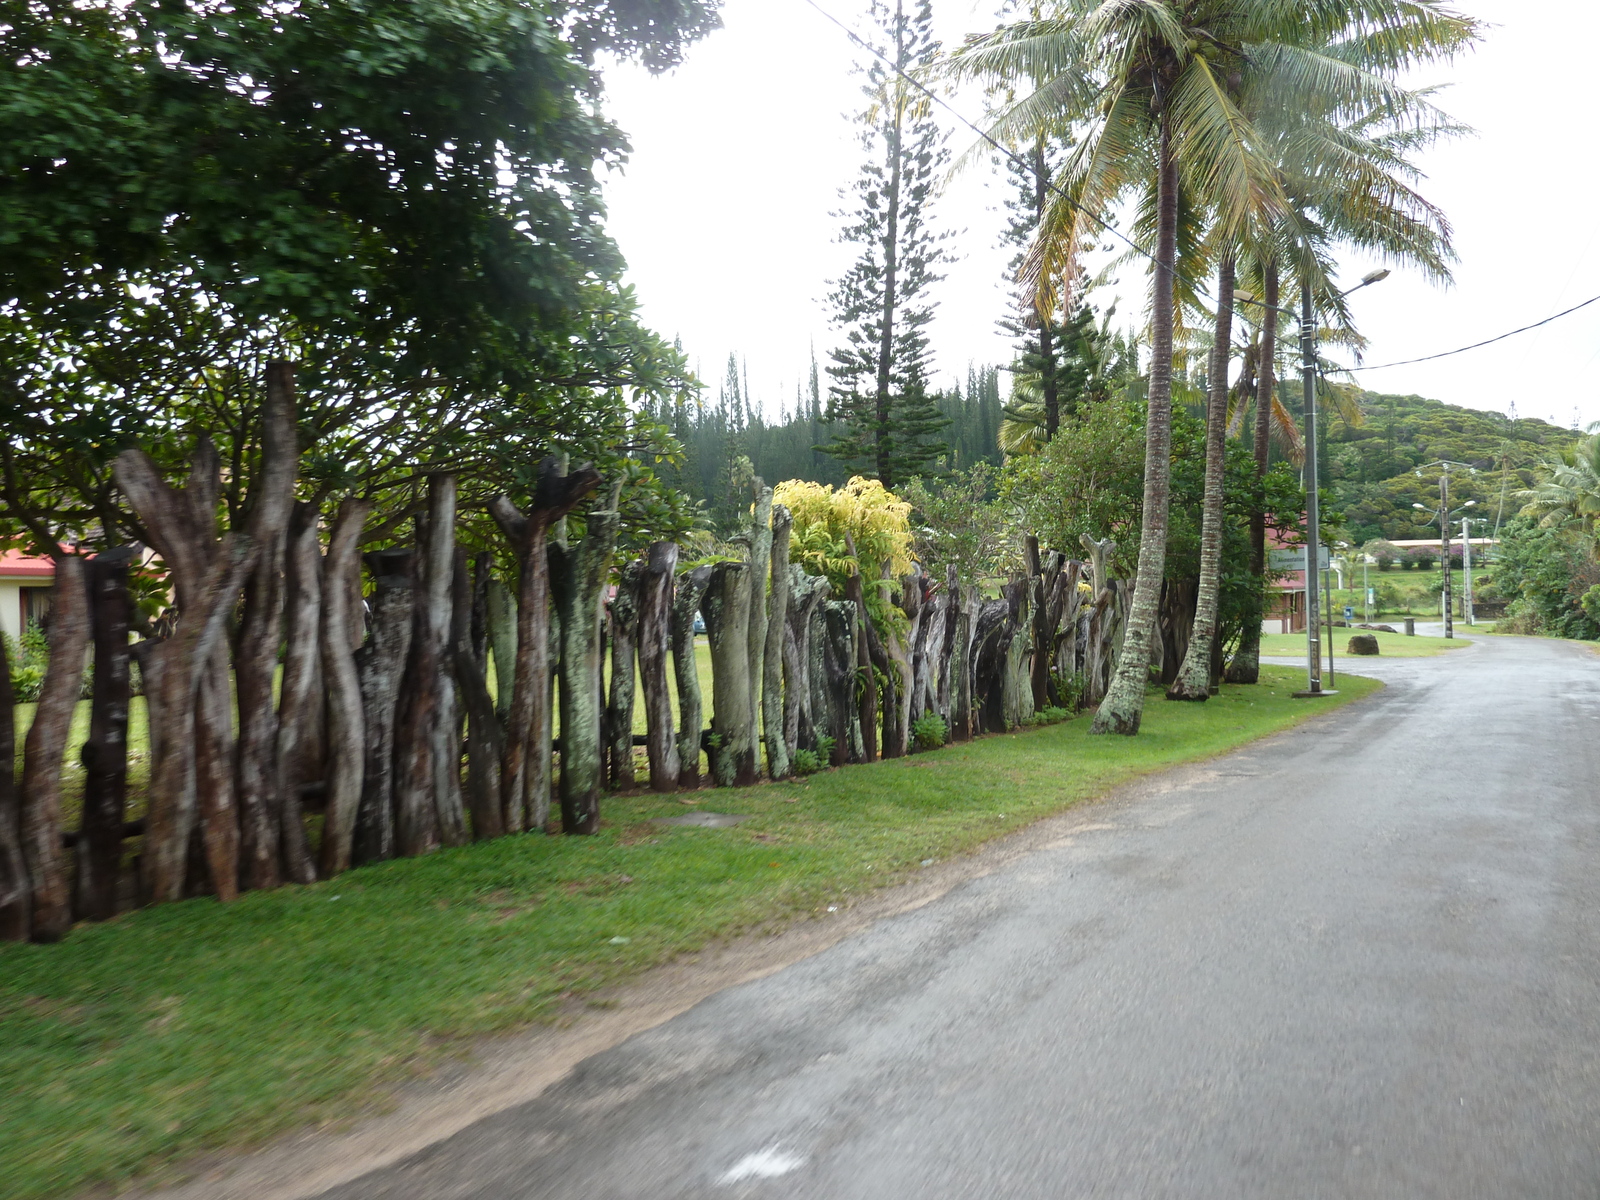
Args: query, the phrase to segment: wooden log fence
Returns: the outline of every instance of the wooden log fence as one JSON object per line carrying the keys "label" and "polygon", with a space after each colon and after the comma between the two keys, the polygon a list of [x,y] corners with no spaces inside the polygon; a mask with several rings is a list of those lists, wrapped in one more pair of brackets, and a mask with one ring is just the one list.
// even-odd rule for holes
{"label": "wooden log fence", "polygon": [[[153,767],[144,818],[127,820],[129,566],[135,548],[61,559],[50,637],[52,656],[19,787],[0,783],[0,938],[58,940],[75,920],[104,920],[129,905],[315,881],[359,865],[525,831],[546,832],[554,794],[565,833],[595,833],[603,795],[647,784],[654,792],[749,784],[799,771],[871,761],[1025,724],[1042,708],[1092,706],[1106,693],[1126,625],[1130,587],[1106,573],[1113,543],[1084,539],[1085,560],[1027,542],[1026,571],[985,590],[947,565],[919,566],[899,579],[851,574],[839,591],[789,559],[791,516],[758,481],[742,558],[681,566],[678,545],[657,541],[637,560],[618,562],[618,484],[584,520],[582,538],[568,540],[564,519],[602,487],[599,472],[551,458],[540,464],[526,513],[502,496],[488,507],[505,540],[499,558],[456,545],[458,480],[448,473],[429,477],[412,539],[361,553],[372,504],[348,496],[324,526],[317,506],[297,502],[292,377],[272,364],[263,459],[243,528],[217,530],[219,456],[202,437],[184,487],[171,487],[137,449],[118,458],[117,480],[168,571],[177,615],[161,635],[133,646],[148,701]],[[92,646],[95,665],[82,829],[62,828],[59,766],[85,657]],[[1168,586],[1155,668],[1180,662],[1186,637],[1183,585]],[[712,679],[701,680],[695,625],[704,617]],[[9,692],[0,704],[0,752],[13,736]],[[881,629],[872,612],[898,614]],[[636,706],[648,732],[634,734]]]}

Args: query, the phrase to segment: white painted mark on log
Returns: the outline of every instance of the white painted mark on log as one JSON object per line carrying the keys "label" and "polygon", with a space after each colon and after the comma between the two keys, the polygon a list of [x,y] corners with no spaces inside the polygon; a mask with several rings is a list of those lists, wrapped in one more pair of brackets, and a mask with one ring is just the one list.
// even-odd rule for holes
{"label": "white painted mark on log", "polygon": [[723,1184],[731,1184],[754,1178],[775,1178],[794,1171],[807,1161],[802,1157],[782,1152],[776,1145],[749,1155],[735,1163],[718,1181]]}

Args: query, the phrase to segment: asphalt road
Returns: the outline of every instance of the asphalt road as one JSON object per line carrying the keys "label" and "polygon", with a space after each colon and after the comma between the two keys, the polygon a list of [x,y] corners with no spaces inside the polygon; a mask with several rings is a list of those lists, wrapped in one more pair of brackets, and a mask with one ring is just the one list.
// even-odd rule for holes
{"label": "asphalt road", "polygon": [[1600,1197],[1600,659],[1571,644],[1491,638],[1445,657],[1362,664],[1391,685],[1382,695],[1123,800],[1088,808],[1071,836],[761,981],[722,992],[669,1023],[593,1058],[537,1100],[483,1121],[412,1159],[326,1194],[340,1199],[798,1197],[831,1200],[1010,1198]]}

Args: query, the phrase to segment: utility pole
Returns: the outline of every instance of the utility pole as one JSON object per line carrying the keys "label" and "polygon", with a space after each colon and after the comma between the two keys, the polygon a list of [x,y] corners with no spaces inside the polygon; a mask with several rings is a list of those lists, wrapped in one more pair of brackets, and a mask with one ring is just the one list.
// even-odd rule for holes
{"label": "utility pole", "polygon": [[1453,640],[1452,599],[1452,576],[1450,560],[1450,530],[1448,492],[1449,467],[1446,463],[1440,477],[1440,506],[1439,513],[1441,532],[1441,562],[1443,577],[1444,637]]}
{"label": "utility pole", "polygon": [[1302,359],[1306,510],[1306,583],[1308,650],[1308,695],[1314,696],[1323,693],[1321,677],[1321,636],[1317,581],[1320,564],[1320,521],[1318,487],[1317,420],[1315,389],[1317,366],[1312,291],[1309,280],[1303,279],[1301,285],[1300,335]]}

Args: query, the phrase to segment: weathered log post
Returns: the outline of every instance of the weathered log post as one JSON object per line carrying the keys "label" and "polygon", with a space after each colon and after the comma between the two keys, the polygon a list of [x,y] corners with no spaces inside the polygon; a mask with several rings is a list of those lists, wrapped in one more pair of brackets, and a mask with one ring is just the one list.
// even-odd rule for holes
{"label": "weathered log post", "polygon": [[[124,450],[115,460],[114,477],[169,571],[179,615],[172,633],[147,651],[142,661],[152,759],[141,874],[144,891],[151,902],[175,901],[183,897],[191,836],[195,830],[202,742],[207,773],[200,834],[218,898],[230,900],[237,890],[237,821],[231,799],[231,704],[225,712],[218,698],[229,695],[226,656],[217,654],[238,593],[254,561],[250,535],[236,531],[217,541],[216,528],[221,462],[208,436],[200,435],[185,487],[170,488],[147,455],[136,449]],[[224,672],[210,692],[204,714],[199,713],[202,677],[215,674]],[[214,741],[226,737],[228,749]]]}
{"label": "weathered log post", "polygon": [[517,629],[516,603],[509,590],[497,577],[487,581],[485,601],[489,648],[494,663],[496,683],[495,694],[495,711],[503,726],[509,724],[512,707],[516,667]]}
{"label": "weathered log post", "polygon": [[[104,921],[116,914],[127,790],[130,677],[129,630],[133,604],[128,590],[129,569],[134,553],[131,547],[119,547],[96,556],[86,565],[94,670],[89,735],[80,755],[86,774],[80,838],[76,844],[75,912],[82,919]],[[0,687],[7,687],[8,677],[0,676]]]}
{"label": "weathered log post", "polygon": [[328,548],[323,564],[320,646],[327,701],[328,745],[325,785],[326,804],[319,858],[319,874],[326,879],[350,867],[354,829],[363,787],[365,760],[365,727],[359,676],[351,647],[352,627],[360,627],[361,613],[353,608],[351,578],[360,576],[359,538],[371,509],[370,501],[349,496],[340,503],[330,535]]}
{"label": "weathered log post", "polygon": [[870,722],[861,719],[866,707],[857,699],[858,685],[862,677],[860,642],[861,623],[859,606],[853,600],[824,602],[819,609],[826,635],[818,639],[823,650],[822,664],[827,686],[826,731],[835,740],[829,761],[832,766],[869,761],[865,737],[874,732],[875,718]]}
{"label": "weathered log post", "polygon": [[[859,628],[852,640],[856,650],[858,667],[863,683],[859,699],[860,722],[863,756],[862,761],[876,761],[878,757],[878,691],[874,668],[877,661],[881,659],[886,672],[887,662],[868,613],[862,578],[858,567],[853,565],[846,579],[846,600],[856,606]],[[846,532],[845,539],[850,558],[859,562],[852,536]]]}
{"label": "weathered log post", "polygon": [[912,576],[920,593],[919,607],[920,614],[911,650],[912,694],[909,718],[913,723],[929,713],[937,713],[937,690],[941,664],[939,656],[944,640],[945,607],[941,589],[930,574],[920,569]]}
{"label": "weathered log post", "polygon": [[1031,582],[1025,578],[1013,578],[1002,590],[1010,607],[1010,637],[1006,649],[1006,659],[1002,684],[1002,702],[1005,730],[1013,729],[1024,723],[1033,715],[1032,690],[1030,685],[1031,667],[1031,625],[1030,614],[1032,593]]}
{"label": "weathered log post", "polygon": [[[783,651],[784,682],[783,705],[783,729],[787,752],[791,760],[797,748],[815,749],[817,734],[828,730],[819,715],[827,710],[816,705],[817,685],[824,677],[819,657],[814,659],[813,633],[817,607],[828,594],[829,584],[825,577],[808,575],[800,565],[791,563],[788,570],[789,580]],[[818,665],[815,679],[812,672],[814,661]]]}
{"label": "weathered log post", "polygon": [[450,587],[453,570],[456,481],[453,475],[433,475],[428,478],[428,508],[426,522],[419,521],[413,626],[396,719],[394,778],[397,852],[406,857],[426,854],[444,844],[459,844],[464,830],[446,826],[454,816],[440,758],[446,751],[440,731],[446,717],[444,657],[450,619]]}
{"label": "weathered log post", "polygon": [[1051,677],[1057,626],[1061,610],[1055,593],[1066,556],[1053,551],[1041,557],[1036,536],[1029,535],[1027,539],[1027,557],[1029,566],[1030,602],[1031,669],[1029,682],[1033,710],[1039,710],[1055,702],[1054,686]]}
{"label": "weathered log post", "polygon": [[[902,582],[899,606],[907,616],[908,627],[904,632],[891,627],[884,630],[882,637],[884,656],[883,670],[889,683],[884,699],[883,754],[885,758],[904,756],[910,749],[910,712],[913,702],[913,675],[912,648],[918,635],[922,611],[922,594],[912,575]],[[887,608],[891,602],[889,569],[887,563],[883,567],[880,589]]]}
{"label": "weathered log post", "polygon": [[278,734],[275,752],[274,778],[284,879],[299,884],[314,882],[315,870],[304,827],[300,787],[303,756],[316,735],[313,727],[320,724],[321,705],[319,637],[321,622],[321,552],[319,543],[317,506],[305,502],[295,507],[288,535],[286,586],[286,636],[278,715]]}
{"label": "weathered log post", "polygon": [[587,514],[584,538],[574,549],[557,542],[551,549],[553,596],[560,615],[561,652],[559,678],[561,745],[560,799],[563,831],[569,834],[594,834],[599,827],[601,783],[601,641],[605,594],[621,515],[617,510],[621,483],[614,484],[607,508]]}
{"label": "weathered log post", "polygon": [[749,635],[753,575],[749,563],[725,561],[714,564],[702,608],[708,630],[712,663],[713,695],[711,774],[717,786],[748,786],[758,779],[756,738],[752,718]]}
{"label": "weathered log post", "polygon": [[749,539],[750,591],[747,644],[750,718],[750,725],[756,773],[760,773],[764,689],[763,685],[768,621],[767,594],[773,541],[772,518],[772,491],[758,476],[754,482],[755,502],[753,508]]}
{"label": "weathered log post", "polygon": [[359,864],[393,858],[396,850],[395,811],[395,727],[403,673],[407,662],[415,623],[413,578],[414,554],[410,547],[397,547],[368,553],[365,558],[374,586],[370,607],[370,636],[355,655],[363,709],[365,755],[362,790],[352,847],[352,862]]}
{"label": "weathered log post", "polygon": [[285,558],[299,459],[296,427],[293,367],[285,361],[272,361],[266,365],[260,461],[249,491],[247,527],[256,556],[245,590],[245,601],[234,660],[234,698],[227,695],[225,654],[211,685],[215,718],[231,733],[234,702],[238,711],[238,739],[234,762],[218,764],[222,770],[231,770],[238,825],[239,888],[271,889],[280,883],[281,806],[277,802],[275,765],[279,720],[274,698],[274,683],[282,641],[285,594]]}
{"label": "weathered log post", "polygon": [[700,786],[701,739],[703,722],[703,704],[695,652],[695,617],[701,608],[712,573],[711,566],[701,566],[677,577],[671,615],[671,646],[679,706],[679,732],[677,740],[680,788],[692,790]]}
{"label": "weathered log post", "polygon": [[70,889],[62,842],[61,786],[64,759],[73,713],[80,691],[89,640],[88,597],[83,559],[73,556],[56,557],[56,574],[49,623],[49,659],[33,721],[26,738],[21,793],[20,837],[30,885],[31,939],[36,942],[57,942],[70,930],[72,918]]}
{"label": "weathered log post", "polygon": [[779,504],[772,508],[770,565],[771,587],[763,633],[765,638],[761,696],[762,726],[766,748],[768,772],[773,779],[785,778],[790,772],[790,759],[783,716],[783,651],[788,625],[787,619],[790,596],[789,548],[792,526],[792,515],[786,506]]}
{"label": "weathered log post", "polygon": [[1007,658],[1011,639],[1015,631],[1010,600],[1003,598],[985,602],[978,611],[974,629],[972,656],[974,722],[984,732],[1004,732],[1006,728],[1004,699]]}
{"label": "weathered log post", "polygon": [[937,600],[940,611],[937,640],[930,634],[928,642],[928,653],[931,660],[930,673],[933,691],[930,702],[933,709],[945,723],[947,735],[953,738],[952,689],[954,656],[957,652],[957,642],[960,602],[959,598],[960,590],[956,567],[952,564],[947,567],[944,590]]}
{"label": "weathered log post", "polygon": [[[0,941],[26,941],[30,931],[31,884],[22,847],[21,812],[15,770],[0,771]],[[0,762],[15,763],[15,717],[10,665],[4,639],[0,639]]]}
{"label": "weathered log post", "polygon": [[[507,497],[496,497],[489,510],[515,550],[520,565],[514,639],[499,635],[493,641],[502,699],[508,678],[513,681],[501,771],[501,793],[506,833],[543,829],[549,817],[551,786],[551,628],[550,529],[599,487],[600,473],[588,464],[568,474],[561,459],[549,455],[539,464],[530,512],[525,517]],[[515,656],[514,669],[501,653]]]}
{"label": "weathered log post", "polygon": [[639,594],[644,572],[644,562],[636,559],[625,565],[620,573],[617,591],[609,607],[611,658],[610,694],[605,716],[605,730],[609,744],[610,788],[614,791],[630,791],[636,786],[633,756],[633,729],[639,613]]}
{"label": "weathered log post", "polygon": [[[467,726],[467,779],[465,799],[474,841],[499,837],[504,833],[499,771],[503,747],[501,727],[487,685],[474,624],[475,594],[478,590],[468,572],[465,551],[456,547],[452,586],[452,618],[449,636],[448,666]],[[479,579],[486,575],[486,565],[480,560]]]}
{"label": "weathered log post", "polygon": [[952,740],[969,740],[975,731],[978,705],[975,699],[974,672],[975,637],[981,601],[980,588],[975,584],[959,585],[956,601],[955,634],[950,661],[952,676],[950,688],[950,719]]}
{"label": "weathered log post", "polygon": [[673,581],[679,552],[675,542],[657,541],[648,547],[638,591],[638,650],[639,672],[647,725],[646,746],[651,790],[664,793],[677,790],[681,765],[674,733],[666,660],[671,638]]}

